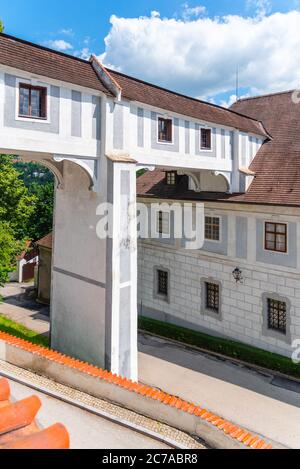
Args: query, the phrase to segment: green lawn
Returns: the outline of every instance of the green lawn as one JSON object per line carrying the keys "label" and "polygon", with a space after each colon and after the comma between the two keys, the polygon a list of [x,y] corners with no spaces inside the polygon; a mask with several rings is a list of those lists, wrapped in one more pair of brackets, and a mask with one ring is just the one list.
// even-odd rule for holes
{"label": "green lawn", "polygon": [[0,314],[0,331],[7,333],[11,335],[28,341],[35,344],[44,346],[49,348],[49,339],[46,337],[41,335],[34,331],[33,331],[18,323],[13,321],[4,315]]}
{"label": "green lawn", "polygon": [[144,317],[139,317],[139,329],[175,340],[210,351],[219,353],[228,357],[239,359],[245,362],[283,373],[295,377],[300,378],[300,364],[293,363],[291,359],[280,355],[262,350],[239,342],[215,337],[196,331]]}

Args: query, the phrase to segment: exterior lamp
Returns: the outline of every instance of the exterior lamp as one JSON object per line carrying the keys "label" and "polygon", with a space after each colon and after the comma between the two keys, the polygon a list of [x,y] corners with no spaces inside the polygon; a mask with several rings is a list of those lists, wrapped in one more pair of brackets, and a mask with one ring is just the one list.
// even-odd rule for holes
{"label": "exterior lamp", "polygon": [[237,266],[232,273],[234,280],[235,278],[236,283],[242,283],[243,279],[242,274],[242,272]]}

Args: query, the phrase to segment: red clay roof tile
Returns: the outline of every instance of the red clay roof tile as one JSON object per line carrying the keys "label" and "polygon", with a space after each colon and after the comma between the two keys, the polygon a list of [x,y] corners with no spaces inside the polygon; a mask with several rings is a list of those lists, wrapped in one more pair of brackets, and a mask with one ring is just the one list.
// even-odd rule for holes
{"label": "red clay roof tile", "polygon": [[35,418],[41,406],[41,400],[35,395],[11,404],[8,400],[10,396],[10,387],[8,382],[5,378],[0,378],[0,402],[3,406],[0,405],[0,449],[66,449],[70,447],[69,435],[66,429],[63,425],[59,424],[54,425],[45,430],[41,431],[36,423]]}
{"label": "red clay roof tile", "polygon": [[[232,423],[222,419],[216,415],[189,402],[176,398],[175,407],[180,411],[188,413],[193,411],[193,414],[204,420],[211,421],[215,421],[217,428],[225,432],[234,432],[229,434],[229,436],[238,440],[245,440],[246,441],[255,436],[242,429],[234,426]],[[48,358],[48,349],[41,346],[32,347],[32,344],[24,340],[12,336],[4,332],[0,332],[0,340],[36,354],[45,358],[61,363],[60,357],[65,357],[57,351],[57,357]],[[163,391],[157,390],[151,397],[154,400],[159,400],[165,405],[174,406],[174,396],[164,393]],[[115,384],[138,394],[144,389],[144,385],[126,379],[121,383]],[[77,369],[81,367],[76,359],[68,357],[68,363],[64,365]],[[260,445],[257,441],[253,446],[255,448],[268,449],[272,449],[272,445],[264,442]],[[100,379],[110,382],[113,375],[111,372],[105,371]],[[20,446],[16,443],[15,448],[20,447],[24,444],[31,444],[25,437],[24,442],[19,442]],[[32,444],[39,448],[40,440],[36,436]],[[87,364],[87,366],[93,368],[97,377],[96,371],[102,370],[92,365]],[[63,445],[68,442],[68,436],[64,432]],[[52,445],[54,440],[51,437],[51,432],[47,433]],[[148,398],[151,396],[147,394]],[[219,423],[216,422],[221,419]]]}
{"label": "red clay roof tile", "polygon": [[272,134],[272,139],[264,144],[251,164],[250,169],[256,173],[254,180],[243,199],[247,202],[259,202],[263,201],[270,204],[283,204],[300,205],[300,134],[299,130],[300,114],[300,104],[295,104],[292,99],[292,91],[241,100],[232,106],[232,109],[255,118],[262,120],[266,128]]}

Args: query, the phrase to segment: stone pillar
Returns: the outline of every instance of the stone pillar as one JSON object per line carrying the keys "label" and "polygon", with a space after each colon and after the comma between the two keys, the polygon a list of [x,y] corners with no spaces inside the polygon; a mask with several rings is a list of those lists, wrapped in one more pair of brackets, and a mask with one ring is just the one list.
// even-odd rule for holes
{"label": "stone pillar", "polygon": [[[105,178],[107,182],[107,193],[91,190],[91,178],[81,166],[64,160],[63,185],[56,192],[54,226],[51,304],[51,345],[54,349],[135,380],[137,379],[137,282],[136,183],[136,165],[132,160],[116,161],[107,160],[105,166]],[[111,229],[112,238],[100,238],[96,232],[99,221],[99,205],[111,202],[113,218]]]}
{"label": "stone pillar", "polygon": [[115,373],[137,380],[137,243],[136,198],[136,166],[135,161],[120,157],[110,157],[108,161],[107,169],[108,179],[108,188],[107,199],[112,207],[112,216],[111,237],[108,241],[107,250],[107,284],[106,307],[106,366]]}

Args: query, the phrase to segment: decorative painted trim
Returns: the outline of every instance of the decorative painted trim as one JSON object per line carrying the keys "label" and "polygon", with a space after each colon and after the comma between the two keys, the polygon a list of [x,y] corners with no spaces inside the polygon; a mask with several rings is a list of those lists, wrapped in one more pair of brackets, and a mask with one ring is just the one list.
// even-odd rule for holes
{"label": "decorative painted trim", "polygon": [[260,437],[249,432],[241,427],[237,426],[204,408],[144,384],[132,381],[95,366],[70,357],[53,350],[37,345],[31,343],[3,332],[0,332],[0,340],[12,346],[16,347],[43,358],[57,363],[107,382],[154,401],[158,401],[164,405],[176,408],[185,413],[193,415],[210,424],[228,436],[250,449],[272,449],[272,445],[268,443]]}
{"label": "decorative painted trim", "polygon": [[83,282],[103,288],[107,287],[106,286],[105,283],[101,282],[82,276],[78,274],[73,273],[57,267],[53,267],[53,272],[59,273],[59,274],[73,278]]}

